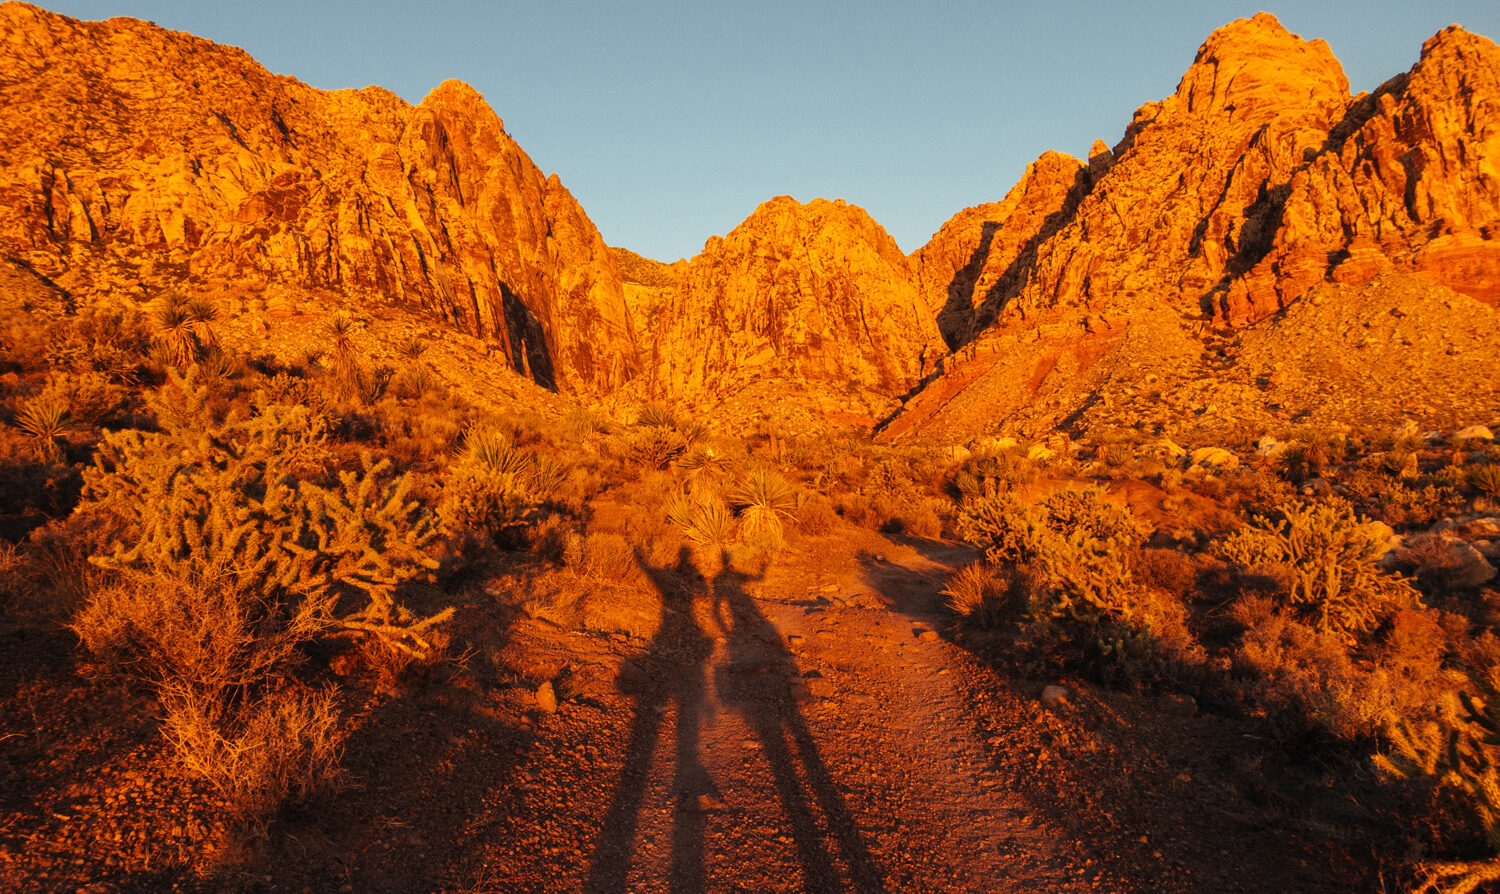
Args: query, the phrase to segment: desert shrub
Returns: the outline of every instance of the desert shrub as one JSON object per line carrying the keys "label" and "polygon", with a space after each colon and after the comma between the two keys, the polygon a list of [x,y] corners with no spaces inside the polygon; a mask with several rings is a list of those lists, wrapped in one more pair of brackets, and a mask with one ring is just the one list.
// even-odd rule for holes
{"label": "desert shrub", "polygon": [[1500,464],[1494,463],[1485,463],[1471,466],[1465,472],[1465,480],[1468,486],[1477,492],[1493,499],[1500,499]]}
{"label": "desert shrub", "polygon": [[1180,600],[1192,598],[1196,594],[1200,565],[1193,558],[1176,549],[1164,548],[1143,548],[1137,554],[1134,569],[1137,578],[1144,584],[1167,593]]}
{"label": "desert shrub", "polygon": [[597,582],[620,583],[638,580],[643,574],[634,549],[621,534],[602,532],[587,534],[578,545],[578,554],[570,564],[578,568],[582,576]]}
{"label": "desert shrub", "polygon": [[1376,564],[1383,552],[1384,542],[1366,521],[1357,517],[1347,505],[1331,502],[1307,504],[1288,502],[1279,507],[1279,518],[1256,517],[1252,523],[1213,545],[1214,554],[1245,570],[1271,566],[1285,572],[1284,600],[1300,615],[1311,619],[1317,631],[1351,635],[1369,632],[1394,612],[1420,604],[1417,593],[1406,580],[1382,572]]}
{"label": "desert shrub", "polygon": [[1109,616],[1128,619],[1132,613],[1132,592],[1135,588],[1129,563],[1131,555],[1146,534],[1128,510],[1108,501],[1102,488],[1088,487],[1057,490],[1039,502],[1027,504],[1006,492],[967,502],[958,516],[957,529],[962,538],[984,549],[991,564],[1028,565],[1046,594],[1046,601],[1036,609],[1049,616],[1087,623]]}
{"label": "desert shrub", "polygon": [[142,380],[145,360],[152,342],[151,330],[138,312],[115,309],[89,308],[50,327],[46,349],[46,362],[49,367],[77,372],[95,371],[105,375],[110,381],[123,384],[137,384]]}
{"label": "desert shrub", "polygon": [[[410,476],[392,477],[388,461],[362,457],[363,470],[340,472],[330,487],[315,481],[325,473],[327,420],[305,408],[272,407],[255,416],[196,428],[168,426],[159,434],[130,430],[105,435],[93,468],[85,473],[84,506],[114,513],[132,532],[109,553],[95,558],[104,567],[142,570],[201,584],[229,582],[272,602],[311,602],[337,627],[347,632],[373,635],[414,654],[425,654],[432,646],[423,633],[447,618],[451,610],[426,619],[414,616],[396,600],[397,588],[436,564],[423,550],[436,536],[436,522],[427,510],[408,499]],[[179,382],[191,403],[202,392],[188,379]],[[363,595],[363,603],[346,612],[338,604]]]}
{"label": "desert shrub", "polygon": [[795,522],[798,530],[803,534],[811,536],[819,536],[829,533],[837,526],[839,517],[831,501],[821,494],[813,494],[804,499],[795,514]]}
{"label": "desert shrub", "polygon": [[688,445],[679,433],[669,427],[653,425],[639,428],[627,433],[619,449],[622,457],[635,466],[649,470],[664,470],[675,460],[686,452]]}
{"label": "desert shrub", "polygon": [[34,400],[43,403],[63,406],[67,416],[84,424],[97,426],[111,420],[121,409],[127,398],[126,389],[110,381],[105,374],[92,370],[75,373],[54,370],[49,374],[46,384]]}
{"label": "desert shrub", "polygon": [[732,540],[734,516],[723,501],[713,494],[678,494],[672,495],[666,505],[666,514],[669,521],[676,526],[688,540],[700,548],[711,549],[722,549]]}
{"label": "desert shrub", "polygon": [[979,497],[1002,490],[1008,490],[1020,484],[1027,483],[1035,479],[1038,473],[1037,463],[1018,450],[1003,450],[998,452],[977,455],[965,461],[954,473],[953,487],[960,499]]}
{"label": "desert shrub", "polygon": [[154,346],[159,349],[166,363],[179,369],[183,369],[205,357],[216,340],[211,325],[217,317],[217,311],[211,303],[202,299],[189,299],[174,292],[163,298],[154,316],[157,331],[154,340]]}
{"label": "desert shrub", "polygon": [[391,388],[398,397],[414,400],[420,399],[428,394],[440,391],[440,383],[430,369],[422,365],[412,364],[403,369],[391,382]]}
{"label": "desert shrub", "polygon": [[518,542],[523,529],[535,520],[539,508],[561,485],[568,473],[549,458],[541,457],[517,447],[508,437],[491,428],[478,428],[466,433],[463,452],[448,471],[438,514],[445,528],[456,535],[468,532],[486,535],[503,545]]}
{"label": "desert shrub", "polygon": [[24,402],[16,416],[15,425],[31,438],[34,452],[39,461],[47,463],[63,462],[64,455],[65,436],[73,427],[64,402],[55,395],[41,395]]}
{"label": "desert shrub", "polygon": [[778,549],[784,544],[784,522],[794,517],[797,501],[796,489],[783,476],[772,470],[761,467],[753,467],[743,477],[731,497],[732,502],[740,509],[743,534],[747,542],[773,550]]}
{"label": "desert shrub", "polygon": [[[1421,722],[1398,722],[1392,731],[1390,751],[1376,756],[1377,765],[1392,775],[1410,778],[1427,777],[1457,791],[1472,813],[1492,850],[1500,850],[1500,666],[1491,665],[1472,676],[1473,693],[1465,691],[1439,717]],[[1500,881],[1500,856],[1485,860],[1429,863],[1422,867],[1422,879],[1415,891],[1434,894],[1467,894],[1491,882]]]}
{"label": "desert shrub", "polygon": [[1009,581],[1002,578],[988,562],[976,562],[965,566],[950,578],[941,592],[945,596],[948,607],[967,621],[981,627],[988,628],[996,626],[1000,623],[1009,596]]}
{"label": "desert shrub", "polygon": [[170,681],[160,689],[166,735],[183,764],[212,783],[226,799],[234,816],[243,822],[266,819],[287,802],[307,799],[337,786],[343,777],[339,763],[347,731],[341,726],[335,689],[310,690],[291,684],[234,700],[179,681]]}

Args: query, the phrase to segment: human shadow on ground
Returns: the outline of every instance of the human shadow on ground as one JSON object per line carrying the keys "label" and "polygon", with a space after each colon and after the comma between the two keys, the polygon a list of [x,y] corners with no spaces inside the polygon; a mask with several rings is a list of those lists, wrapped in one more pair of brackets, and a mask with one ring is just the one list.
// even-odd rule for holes
{"label": "human shadow on ground", "polygon": [[717,688],[728,705],[744,715],[760,742],[785,816],[789,822],[807,891],[885,892],[882,870],[869,849],[855,819],[841,795],[819,751],[815,737],[801,712],[793,684],[796,663],[778,629],[768,620],[744,587],[750,576],[726,568],[715,577],[712,588],[715,616],[728,635],[729,660],[716,671]]}
{"label": "human shadow on ground", "polygon": [[699,627],[693,607],[703,590],[703,581],[685,547],[674,569],[652,567],[637,551],[636,560],[662,597],[662,620],[644,655],[632,660],[640,672],[637,679],[621,677],[620,688],[637,700],[618,785],[603,820],[584,891],[602,893],[627,891],[633,846],[655,755],[669,709],[676,704],[676,756],[673,789],[678,801],[673,824],[671,891],[703,890],[703,817],[699,811],[684,809],[684,800],[712,790],[712,782],[702,762],[699,738],[706,699],[706,666],[713,652],[713,640]]}
{"label": "human shadow on ground", "polygon": [[667,712],[676,704],[671,870],[669,891],[701,891],[707,888],[705,815],[699,798],[721,796],[703,761],[702,728],[710,707],[707,666],[713,654],[713,640],[699,625],[693,609],[701,598],[727,639],[727,659],[714,670],[714,690],[725,706],[743,715],[756,736],[790,832],[805,891],[852,891],[884,894],[883,875],[820,754],[814,735],[801,714],[794,685],[795,663],[775,626],[765,617],[744,587],[752,577],[732,569],[723,555],[711,580],[705,580],[685,547],[674,568],[654,568],[638,554],[636,559],[662,596],[662,623],[643,656],[634,661],[645,674],[639,686],[622,681],[622,690],[636,694],[636,708],[621,776],[595,844],[593,860],[585,891],[598,894],[628,891],[633,846]]}

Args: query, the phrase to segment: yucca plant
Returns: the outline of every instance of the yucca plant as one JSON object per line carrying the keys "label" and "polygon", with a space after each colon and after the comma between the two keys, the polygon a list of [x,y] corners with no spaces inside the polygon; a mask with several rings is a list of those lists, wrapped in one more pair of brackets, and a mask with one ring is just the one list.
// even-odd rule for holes
{"label": "yucca plant", "polygon": [[337,311],[326,324],[325,332],[330,344],[335,372],[342,375],[356,362],[352,337],[355,329],[355,319],[345,311]]}
{"label": "yucca plant", "polygon": [[723,548],[732,538],[733,515],[723,501],[714,496],[695,496],[677,493],[669,502],[667,508],[667,519],[678,527],[691,542],[702,547]]}
{"label": "yucca plant", "polygon": [[794,486],[778,473],[767,468],[757,467],[750,470],[741,481],[732,498],[735,505],[740,508],[744,533],[749,540],[778,549],[784,543],[784,520],[791,518],[796,510],[797,496]]}
{"label": "yucca plant", "polygon": [[403,340],[398,346],[398,351],[402,356],[412,360],[415,360],[421,357],[427,349],[427,343],[417,336],[412,336]]}
{"label": "yucca plant", "polygon": [[676,429],[677,421],[670,409],[662,404],[653,402],[645,405],[641,408],[637,418],[637,424],[646,427]]}
{"label": "yucca plant", "polygon": [[34,449],[39,460],[49,463],[61,462],[63,458],[62,439],[72,426],[66,407],[61,401],[50,397],[28,400],[16,416],[16,425],[34,439]]}
{"label": "yucca plant", "polygon": [[186,299],[179,295],[173,294],[165,297],[155,316],[157,331],[155,339],[167,363],[178,368],[183,368],[201,359],[215,342],[211,325],[217,317],[217,311],[211,303],[202,299]]}
{"label": "yucca plant", "polygon": [[1468,467],[1464,476],[1467,484],[1475,490],[1493,499],[1500,498],[1500,464],[1490,463]]}

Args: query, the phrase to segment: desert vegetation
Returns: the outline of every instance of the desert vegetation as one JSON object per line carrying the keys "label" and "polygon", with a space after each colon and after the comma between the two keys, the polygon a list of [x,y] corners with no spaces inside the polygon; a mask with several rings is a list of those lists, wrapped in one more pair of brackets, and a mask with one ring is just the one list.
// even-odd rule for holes
{"label": "desert vegetation", "polygon": [[[1111,689],[1183,696],[1252,718],[1292,747],[1319,740],[1326,761],[1367,785],[1442,785],[1471,811],[1475,841],[1494,838],[1492,702],[1500,653],[1489,564],[1497,534],[1489,474],[1500,458],[1486,432],[1423,435],[1412,430],[1247,432],[1243,441],[1195,451],[1124,429],[1030,444],[994,437],[960,447],[882,446],[854,436],[789,432],[770,420],[739,434],[663,402],[620,403],[548,414],[485,410],[444,389],[413,341],[400,348],[404,369],[384,371],[362,355],[349,314],[328,317],[326,354],[282,359],[239,355],[218,340],[212,306],[168,297],[154,316],[107,310],[55,315],[14,309],[6,319],[4,590],[11,615],[49,617],[73,631],[91,674],[148,693],[160,709],[159,735],[183,770],[214,790],[232,827],[263,827],[286,810],[334,798],[358,783],[342,760],[361,700],[474,659],[486,636],[462,616],[479,580],[501,611],[597,636],[649,637],[654,625],[648,575],[689,562],[704,574],[764,574],[798,550],[861,529],[912,542],[971,546],[973,556],[933,589],[951,617],[948,634],[1000,672],[1081,679]],[[1494,864],[1454,826],[1443,833],[1455,858],[1423,863],[1423,890],[1465,891],[1495,876]],[[580,695],[560,677],[539,698],[554,705]]]}

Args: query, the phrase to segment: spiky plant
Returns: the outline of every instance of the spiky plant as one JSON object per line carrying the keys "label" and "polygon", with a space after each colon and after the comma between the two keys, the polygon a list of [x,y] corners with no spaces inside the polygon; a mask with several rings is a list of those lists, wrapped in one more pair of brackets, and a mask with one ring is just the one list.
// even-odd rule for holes
{"label": "spiky plant", "polygon": [[1466,470],[1465,479],[1469,486],[1475,490],[1493,499],[1500,498],[1500,464],[1494,463],[1472,466]]}
{"label": "spiky plant", "polygon": [[338,311],[329,320],[325,328],[325,334],[328,339],[335,372],[342,374],[356,362],[353,340],[353,334],[355,330],[355,319],[345,311]]}
{"label": "spiky plant", "polygon": [[701,547],[721,549],[732,539],[733,516],[723,501],[712,495],[700,496],[676,493],[667,504],[667,519],[677,526],[691,542]]}
{"label": "spiky plant", "polygon": [[1407,580],[1384,572],[1377,563],[1384,551],[1384,540],[1345,504],[1284,502],[1277,509],[1278,518],[1256,517],[1252,523],[1212,546],[1218,556],[1245,569],[1269,565],[1285,568],[1290,577],[1284,597],[1295,610],[1307,616],[1318,630],[1349,636],[1368,632],[1398,611],[1421,605],[1419,595]]}
{"label": "spiky plant", "polygon": [[500,474],[522,475],[527,472],[531,463],[530,455],[517,447],[508,437],[493,428],[473,428],[464,436],[463,459]]}
{"label": "spiky plant", "polygon": [[675,416],[667,406],[653,402],[644,405],[637,416],[637,424],[645,427],[673,429],[677,428],[677,421]]}
{"label": "spiky plant", "polygon": [[749,470],[741,481],[732,498],[735,505],[740,508],[744,532],[748,539],[778,549],[784,543],[784,521],[794,516],[797,500],[796,491],[792,484],[775,471],[762,467],[756,467]]}
{"label": "spiky plant", "polygon": [[71,422],[66,407],[60,400],[45,395],[40,398],[27,401],[16,416],[16,426],[33,438],[36,455],[41,462],[52,463],[60,462],[63,458],[62,439],[71,428]]}
{"label": "spiky plant", "polygon": [[1007,589],[991,565],[985,562],[976,562],[965,566],[951,578],[941,592],[947,599],[948,607],[968,621],[985,628],[994,627],[999,623]]}
{"label": "spiky plant", "polygon": [[155,339],[167,363],[178,368],[183,368],[201,359],[215,342],[211,325],[217,317],[217,311],[211,303],[202,299],[187,299],[176,293],[165,297],[155,315],[157,331]]}
{"label": "spiky plant", "polygon": [[426,342],[417,336],[412,336],[403,340],[398,347],[398,352],[404,357],[408,359],[415,360],[421,357],[426,351],[428,346]]}

